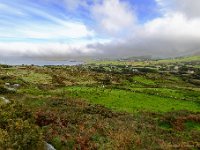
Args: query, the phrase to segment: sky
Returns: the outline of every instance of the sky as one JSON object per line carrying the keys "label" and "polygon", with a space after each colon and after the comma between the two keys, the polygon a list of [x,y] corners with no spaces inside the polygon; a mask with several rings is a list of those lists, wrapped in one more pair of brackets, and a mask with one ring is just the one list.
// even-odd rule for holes
{"label": "sky", "polygon": [[150,55],[156,57],[172,57],[196,54],[200,52],[200,0],[0,0],[0,57],[4,57],[8,58],[15,57],[32,58],[59,59],[93,57],[121,57]]}

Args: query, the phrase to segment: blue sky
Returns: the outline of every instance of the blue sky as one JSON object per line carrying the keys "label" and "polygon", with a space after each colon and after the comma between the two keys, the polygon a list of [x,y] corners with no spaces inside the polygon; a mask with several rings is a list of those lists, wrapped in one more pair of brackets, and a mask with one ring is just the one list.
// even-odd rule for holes
{"label": "blue sky", "polygon": [[149,55],[162,56],[174,56],[194,53],[199,51],[200,44],[198,40],[200,36],[200,32],[198,28],[200,24],[200,4],[198,0],[193,0],[193,4],[188,0],[156,0],[14,0],[10,1],[6,0],[0,0],[0,51],[2,55],[9,56],[36,57],[60,58],[94,56],[110,56]]}
{"label": "blue sky", "polygon": [[[47,32],[48,28],[56,28],[65,30],[65,23],[67,24],[68,22],[74,24],[79,23],[85,26],[90,28],[91,31],[94,26],[96,26],[96,22],[91,13],[89,8],[97,4],[90,0],[84,0],[85,4],[81,4],[77,2],[70,2],[63,0],[56,0],[58,1],[50,0],[15,0],[9,1],[5,0],[1,0],[0,7],[1,15],[0,13],[1,31],[1,39],[9,42],[9,37],[11,41],[21,41],[25,40],[26,42],[30,41],[36,42],[34,41],[39,41],[43,42],[48,40],[52,42],[53,40],[58,41],[63,40],[70,41],[74,39],[74,36],[61,35],[55,36],[55,35],[47,37],[40,38],[39,34],[40,35]],[[134,0],[136,1],[128,0],[122,1],[127,4],[138,17],[138,23],[144,23],[149,20],[159,15],[159,13],[156,9],[157,5],[154,0]],[[37,31],[39,35],[35,36],[25,35],[24,29],[32,31]],[[101,32],[99,35],[92,37],[94,38],[101,37]],[[99,4],[103,3],[99,0]],[[88,36],[84,36],[84,38],[88,38]],[[78,39],[81,37],[81,34],[80,37],[78,35]]]}

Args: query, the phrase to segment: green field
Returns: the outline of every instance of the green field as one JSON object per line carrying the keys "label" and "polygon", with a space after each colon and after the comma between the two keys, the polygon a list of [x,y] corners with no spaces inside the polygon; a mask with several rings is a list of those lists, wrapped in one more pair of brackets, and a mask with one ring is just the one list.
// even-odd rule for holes
{"label": "green field", "polygon": [[[155,71],[143,70],[136,72],[131,72],[133,66],[118,66],[118,61],[115,65],[111,66],[107,65],[94,65],[72,66],[54,66],[48,67],[28,66],[20,67],[12,66],[8,67],[2,66],[0,69],[0,149],[30,149],[39,150],[43,148],[46,142],[54,146],[57,150],[86,149],[128,149],[198,149],[200,145],[200,82],[198,70],[192,74],[188,74],[180,72],[160,71]],[[188,58],[179,58],[175,61],[191,69],[192,62],[196,65],[197,56]],[[169,61],[175,60],[159,60],[167,66]],[[145,65],[150,62],[137,62],[139,66]],[[183,61],[192,61],[188,64],[182,64]]]}
{"label": "green field", "polygon": [[87,61],[88,64],[93,64],[91,63],[99,65],[105,64],[104,65],[108,64],[117,65],[125,65],[142,66],[155,65],[164,64],[181,63],[187,62],[191,62],[200,61],[200,56],[198,55],[199,56],[195,56],[181,57],[176,58],[160,59],[156,60],[140,61],[124,61],[110,60],[94,61]]}
{"label": "green field", "polygon": [[126,111],[132,113],[140,110],[144,111],[155,112],[167,112],[177,110],[186,110],[196,112],[200,112],[200,106],[198,103],[187,101],[176,100],[168,98],[163,98],[158,96],[143,94],[145,93],[138,93],[122,90],[98,88],[94,87],[95,88],[87,87],[69,87],[71,88],[67,88],[67,92],[70,92],[69,95],[75,98],[82,98],[89,101],[91,103],[104,105],[109,108],[113,109],[117,111]]}

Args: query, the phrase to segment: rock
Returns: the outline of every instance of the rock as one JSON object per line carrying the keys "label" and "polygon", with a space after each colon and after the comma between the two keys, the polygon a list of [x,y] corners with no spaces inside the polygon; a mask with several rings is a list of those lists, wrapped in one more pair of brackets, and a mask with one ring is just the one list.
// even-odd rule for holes
{"label": "rock", "polygon": [[14,88],[8,88],[6,89],[13,92],[17,90]]}
{"label": "rock", "polygon": [[8,103],[10,103],[10,100],[9,100],[4,97],[0,97],[0,98],[3,102],[7,104]]}
{"label": "rock", "polygon": [[16,88],[20,87],[20,85],[19,84],[15,84],[11,87]]}
{"label": "rock", "polygon": [[5,86],[10,86],[10,83],[5,83]]}
{"label": "rock", "polygon": [[8,88],[12,89],[16,89],[20,87],[20,84],[15,84],[11,85],[10,83],[5,83],[5,88],[6,88],[10,89]]}
{"label": "rock", "polygon": [[46,149],[49,150],[56,150],[52,145],[46,142]]}

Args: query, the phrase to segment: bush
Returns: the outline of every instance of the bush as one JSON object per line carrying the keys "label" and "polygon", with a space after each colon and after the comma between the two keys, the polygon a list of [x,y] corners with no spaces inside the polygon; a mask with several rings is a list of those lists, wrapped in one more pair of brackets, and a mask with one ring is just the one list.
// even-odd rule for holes
{"label": "bush", "polygon": [[12,66],[11,65],[1,64],[0,63],[0,68],[11,68]]}
{"label": "bush", "polygon": [[2,86],[0,86],[0,94],[5,94],[14,93],[15,91],[8,90],[8,89]]}
{"label": "bush", "polygon": [[0,147],[3,149],[15,149],[20,150],[27,149],[32,150],[44,147],[43,136],[41,131],[39,127],[35,125],[35,122],[32,113],[21,104],[16,102],[10,102],[12,103],[1,105],[0,108]]}

